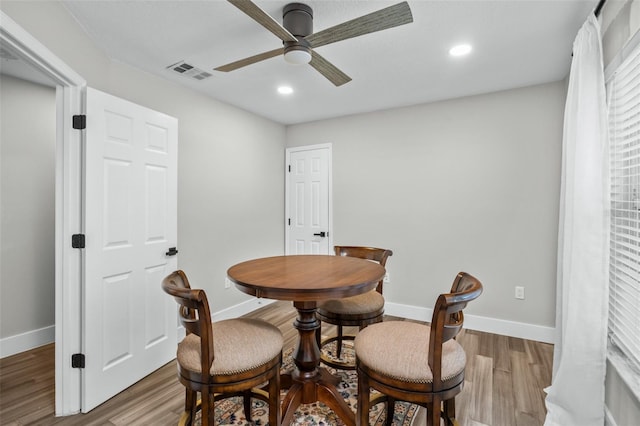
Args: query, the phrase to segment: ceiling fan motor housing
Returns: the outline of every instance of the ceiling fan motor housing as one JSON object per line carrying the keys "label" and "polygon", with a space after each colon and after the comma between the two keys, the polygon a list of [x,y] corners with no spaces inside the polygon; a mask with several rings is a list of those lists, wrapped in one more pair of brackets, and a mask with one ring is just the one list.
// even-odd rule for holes
{"label": "ceiling fan motor housing", "polygon": [[288,59],[287,53],[296,54],[294,51],[302,51],[297,54],[307,53],[304,60],[288,60],[293,63],[307,63],[311,58],[311,51],[309,43],[303,38],[313,33],[313,12],[310,6],[300,3],[289,3],[283,9],[283,26],[299,40],[297,41],[287,41],[283,42],[285,50],[285,59]]}
{"label": "ceiling fan motor housing", "polygon": [[313,12],[310,6],[300,3],[289,3],[283,9],[283,26],[292,34],[296,37],[305,37],[313,33]]}

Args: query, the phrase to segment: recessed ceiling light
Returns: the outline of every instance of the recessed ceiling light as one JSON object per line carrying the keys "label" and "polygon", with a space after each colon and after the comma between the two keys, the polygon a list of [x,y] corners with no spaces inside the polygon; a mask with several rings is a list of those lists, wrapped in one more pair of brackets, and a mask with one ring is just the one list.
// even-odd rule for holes
{"label": "recessed ceiling light", "polygon": [[293,93],[293,88],[289,86],[281,86],[277,88],[278,92],[279,93],[283,95],[288,95]]}
{"label": "recessed ceiling light", "polygon": [[449,51],[450,55],[453,56],[462,56],[466,55],[470,53],[472,49],[471,45],[467,44],[462,44],[452,47]]}

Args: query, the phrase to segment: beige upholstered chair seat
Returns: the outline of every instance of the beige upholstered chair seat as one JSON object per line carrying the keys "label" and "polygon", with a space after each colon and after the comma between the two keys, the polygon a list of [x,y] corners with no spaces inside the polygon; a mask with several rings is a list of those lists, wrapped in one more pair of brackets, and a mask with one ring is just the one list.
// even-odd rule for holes
{"label": "beige upholstered chair seat", "polygon": [[333,299],[322,302],[318,304],[318,309],[330,312],[330,313],[343,315],[348,314],[352,314],[359,315],[371,312],[376,312],[384,308],[385,301],[383,297],[379,292],[373,290],[371,291],[360,295],[339,299]]}
{"label": "beige upholstered chair seat", "polygon": [[[428,364],[429,344],[429,326],[405,321],[388,321],[372,325],[360,331],[355,340],[355,351],[360,360],[372,370],[387,377],[411,383],[429,383],[433,382],[433,376]],[[445,381],[456,376],[464,370],[466,362],[465,352],[458,342],[452,339],[444,343],[442,347],[442,380]]]}
{"label": "beige upholstered chair seat", "polygon": [[162,280],[162,289],[177,301],[179,318],[186,331],[186,337],[178,344],[177,355],[178,380],[185,386],[185,409],[179,421],[179,426],[192,426],[199,409],[201,417],[200,422],[203,426],[215,426],[215,404],[229,397],[242,396],[245,419],[252,423],[252,398],[257,398],[268,403],[269,425],[281,425],[280,402],[280,370],[282,359],[283,336],[277,327],[261,320],[242,318],[212,322],[208,301],[205,291],[201,289],[192,289],[184,271],[176,270]]}
{"label": "beige upholstered chair seat", "polygon": [[[215,322],[211,325],[215,341],[213,346],[214,350],[214,360],[209,373],[213,376],[236,374],[250,370],[268,363],[281,352],[283,344],[283,337],[278,328],[261,320],[240,318]],[[178,363],[185,369],[200,373],[201,367],[200,351],[201,345],[199,336],[192,333],[187,336],[178,344],[177,359]]]}
{"label": "beige upholstered chair seat", "polygon": [[[383,291],[383,281],[381,278],[375,290],[367,293],[347,298],[334,299],[318,302],[316,317],[322,322],[337,325],[337,336],[322,339],[321,327],[317,329],[316,335],[321,354],[321,361],[331,367],[339,369],[354,370],[355,366],[354,362],[348,359],[342,359],[343,340],[353,341],[354,335],[344,335],[343,327],[352,326],[363,330],[367,325],[383,321],[384,307],[385,301],[382,295]],[[341,246],[335,245],[334,249],[335,255],[355,257],[378,263],[384,268],[388,257],[394,254],[391,250],[373,247],[357,246]],[[335,341],[335,350],[329,349],[329,345]]]}
{"label": "beige upholstered chair seat", "polygon": [[[406,321],[390,321],[373,324],[360,331],[354,341],[358,379],[358,394],[356,424],[365,425],[369,424],[370,407],[386,400],[386,426],[392,426],[395,401],[405,401],[423,406],[427,409],[427,426],[440,426],[442,418],[447,426],[458,424],[455,419],[455,397],[463,390],[466,359],[465,351],[455,339],[463,327],[464,320],[463,309],[472,301],[479,297],[483,288],[481,282],[471,275],[461,271],[456,276],[449,293],[440,294],[436,300],[430,326]],[[374,388],[381,394],[371,398],[371,392]]]}

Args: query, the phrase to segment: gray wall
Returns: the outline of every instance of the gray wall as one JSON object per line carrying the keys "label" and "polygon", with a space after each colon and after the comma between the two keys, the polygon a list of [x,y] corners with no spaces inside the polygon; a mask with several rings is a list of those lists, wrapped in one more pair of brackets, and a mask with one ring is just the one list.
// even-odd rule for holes
{"label": "gray wall", "polygon": [[[213,312],[229,307],[250,298],[234,289],[224,289],[225,270],[232,264],[252,257],[284,253],[284,152],[285,130],[284,126],[220,102],[152,75],[112,61],[96,48],[59,1],[4,1],[0,3],[2,10],[84,78],[90,86],[178,118],[179,122],[178,189],[178,265],[188,273],[193,285],[207,290]],[[10,285],[3,280],[0,286]]]}
{"label": "gray wall", "polygon": [[[468,271],[484,281],[484,295],[468,307],[468,312],[477,315],[550,327],[554,327],[557,235],[562,124],[565,90],[563,82],[398,109],[291,126],[287,130],[287,146],[295,146],[331,142],[333,150],[334,244],[360,244],[391,248],[395,253],[387,263],[392,282],[385,286],[386,300],[396,303],[431,308],[438,294],[448,290],[457,271]],[[514,286],[525,286],[526,300],[514,299]]]}
{"label": "gray wall", "polygon": [[55,125],[56,109],[55,89],[7,76],[0,76],[0,200],[0,312],[0,339],[54,325],[54,279],[55,163]]}
{"label": "gray wall", "polygon": [[[618,362],[612,363],[611,357],[607,363],[605,401],[608,412],[607,426],[635,426],[640,424],[640,378],[637,371],[629,369],[619,357],[614,357]],[[637,37],[640,30],[640,0],[622,1],[613,1],[609,0],[602,11],[600,19],[602,27],[603,53],[605,69],[608,65],[619,63],[620,59],[619,54],[633,37]],[[631,390],[630,383],[635,382],[635,392]]]}
{"label": "gray wall", "polygon": [[[287,146],[330,142],[334,144],[334,195],[335,243],[371,244],[393,248],[395,254],[389,263],[391,282],[386,291],[390,302],[431,307],[436,294],[448,288],[456,271],[466,270],[479,276],[486,283],[485,295],[469,309],[478,315],[553,327],[560,141],[565,87],[560,83],[295,126],[286,128],[106,58],[91,42],[59,3],[2,1],[0,8],[88,80],[90,86],[175,116],[179,118],[179,265],[191,275],[195,285],[209,290],[214,312],[247,299],[237,291],[222,289],[226,268],[241,259],[283,253],[283,149]],[[512,298],[516,284],[527,288],[524,302]]]}
{"label": "gray wall", "polygon": [[[554,326],[555,268],[562,116],[565,87],[558,83],[395,110],[300,125],[288,128],[226,105],[150,75],[109,60],[92,43],[58,2],[23,2],[3,0],[0,8],[85,78],[91,86],[179,118],[179,265],[189,273],[195,285],[207,289],[214,312],[246,299],[237,291],[222,289],[226,268],[241,259],[283,253],[283,186],[284,146],[333,142],[335,243],[374,244],[394,249],[395,254],[389,261],[392,283],[385,288],[391,302],[430,307],[436,294],[449,286],[455,272],[464,269],[479,276],[485,282],[485,294],[468,309],[474,314],[548,326]],[[2,279],[0,286],[3,313],[6,303],[18,304],[5,295],[11,283],[6,276],[5,245],[15,240],[7,226],[9,201],[5,201],[6,170],[4,133],[8,120],[2,115]],[[638,0],[625,5],[621,18],[605,40],[605,59],[613,56],[610,52],[638,30]],[[612,373],[607,377],[607,397],[610,402],[630,395]],[[20,331],[19,323],[4,318],[0,318],[0,337]],[[51,307],[40,321],[39,313],[33,313],[34,327],[50,325],[54,314]],[[632,418],[640,418],[638,405],[628,404],[619,409]],[[523,301],[513,299],[513,286],[525,285],[527,298]],[[53,214],[42,230],[52,240]],[[46,152],[28,152],[29,165]],[[52,280],[45,285],[52,299]],[[43,260],[53,252],[43,248]],[[52,177],[54,171],[36,170]],[[47,185],[45,180],[28,185]]]}

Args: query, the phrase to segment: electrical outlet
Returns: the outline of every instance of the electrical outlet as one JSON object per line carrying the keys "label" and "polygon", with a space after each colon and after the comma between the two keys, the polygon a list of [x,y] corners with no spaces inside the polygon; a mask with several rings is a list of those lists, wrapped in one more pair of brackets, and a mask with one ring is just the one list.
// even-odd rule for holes
{"label": "electrical outlet", "polygon": [[386,273],[383,280],[384,283],[389,283],[390,281],[390,274],[391,273],[387,272]]}
{"label": "electrical outlet", "polygon": [[525,288],[522,286],[516,286],[515,289],[515,298],[518,299],[525,299]]}
{"label": "electrical outlet", "polygon": [[225,289],[227,289],[231,288],[231,282],[229,278],[227,277],[225,277]]}

